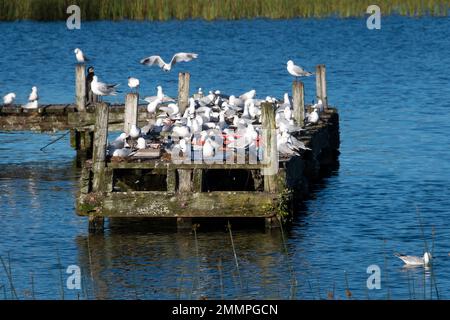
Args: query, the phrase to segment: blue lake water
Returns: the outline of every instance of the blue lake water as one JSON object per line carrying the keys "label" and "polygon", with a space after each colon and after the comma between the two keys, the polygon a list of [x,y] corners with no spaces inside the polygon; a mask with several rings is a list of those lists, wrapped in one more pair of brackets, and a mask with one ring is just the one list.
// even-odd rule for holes
{"label": "blue lake water", "polygon": [[[285,61],[292,59],[310,70],[319,62],[327,65],[329,99],[331,104],[338,107],[341,118],[341,146],[340,167],[318,185],[291,227],[282,234],[255,229],[232,230],[239,266],[237,271],[228,232],[223,227],[217,231],[199,230],[197,235],[135,224],[133,228],[108,228],[104,235],[88,235],[86,219],[75,216],[74,207],[79,172],[74,163],[75,154],[66,137],[42,152],[40,148],[61,134],[0,133],[0,255],[7,265],[10,261],[14,287],[19,298],[58,299],[126,299],[272,298],[323,299],[333,290],[335,299],[347,299],[346,289],[350,290],[354,299],[407,299],[437,298],[450,298],[450,228],[450,84],[450,20],[446,18],[414,18],[388,17],[382,19],[382,30],[368,30],[364,19],[338,19],[227,21],[211,22],[195,21],[158,23],[140,22],[85,22],[80,30],[66,30],[65,22],[47,23],[17,22],[0,24],[0,96],[14,90],[20,103],[25,102],[32,85],[38,86],[42,103],[74,101],[74,47],[80,47],[89,56],[101,80],[122,83],[122,91],[127,92],[126,79],[131,75],[141,79],[141,92],[153,96],[156,85],[162,85],[168,95],[176,96],[178,71],[190,71],[192,91],[201,86],[204,91],[219,89],[224,93],[239,94],[254,88],[260,97],[282,94],[290,90],[292,80],[285,70]],[[199,60],[176,66],[175,72],[166,73],[139,65],[139,59],[157,53],[168,59],[177,51],[199,52]],[[421,268],[405,269],[393,253],[398,251],[421,256],[424,250],[424,239],[420,225],[435,258],[433,272]],[[65,270],[68,265],[80,265],[83,278],[82,290],[63,289],[66,278]],[[381,290],[367,290],[367,267],[375,264],[381,268]],[[0,299],[14,297],[4,269],[0,264]],[[305,80],[307,102],[313,100],[315,83],[313,78]],[[123,102],[123,93],[108,101]]]}

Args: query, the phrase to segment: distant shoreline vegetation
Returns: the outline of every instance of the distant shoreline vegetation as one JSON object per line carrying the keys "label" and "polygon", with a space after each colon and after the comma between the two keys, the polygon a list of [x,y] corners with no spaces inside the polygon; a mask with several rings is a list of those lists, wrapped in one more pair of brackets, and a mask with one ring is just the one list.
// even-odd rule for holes
{"label": "distant shoreline vegetation", "polygon": [[67,19],[68,15],[66,11],[67,7],[73,4],[80,6],[82,20],[146,20],[155,21],[197,19],[213,20],[220,19],[230,20],[256,18],[284,19],[293,18],[353,17],[365,16],[368,5],[375,4],[380,7],[382,16],[394,14],[409,16],[447,16],[450,4],[450,0],[318,0],[0,0],[0,21],[27,20],[50,21]]}

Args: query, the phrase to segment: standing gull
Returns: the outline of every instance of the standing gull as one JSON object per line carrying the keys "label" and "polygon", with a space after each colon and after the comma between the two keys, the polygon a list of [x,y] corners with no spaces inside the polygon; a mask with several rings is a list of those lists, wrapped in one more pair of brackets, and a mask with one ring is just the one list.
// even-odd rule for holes
{"label": "standing gull", "polygon": [[305,70],[302,67],[295,65],[293,61],[291,60],[290,59],[287,63],[287,70],[289,73],[290,74],[298,79],[298,77],[308,77],[312,75],[312,73]]}
{"label": "standing gull", "polygon": [[176,63],[183,62],[188,62],[198,57],[198,54],[192,53],[178,53],[173,56],[171,61],[169,62],[171,63],[166,63],[161,57],[156,55],[145,58],[140,61],[141,64],[150,66],[157,65],[162,69],[167,72],[170,72],[172,68]]}
{"label": "standing gull", "polygon": [[136,93],[139,88],[140,83],[139,79],[132,77],[128,77],[128,85],[132,91],[133,93],[133,88]]}
{"label": "standing gull", "polygon": [[83,63],[87,61],[89,61],[89,60],[84,54],[81,49],[77,48],[74,51],[78,63]]}
{"label": "standing gull", "polygon": [[37,88],[38,87],[34,86],[32,88],[31,94],[30,92],[29,99],[28,97],[29,102],[33,102],[38,100],[39,98],[37,90]]}
{"label": "standing gull", "polygon": [[103,83],[98,81],[98,77],[93,75],[93,79],[91,83],[91,88],[93,93],[98,96],[115,96],[117,93],[116,88],[120,85],[118,84],[109,84]]}
{"label": "standing gull", "polygon": [[16,94],[14,93],[9,93],[3,97],[3,101],[4,105],[9,105],[13,103],[16,97]]}

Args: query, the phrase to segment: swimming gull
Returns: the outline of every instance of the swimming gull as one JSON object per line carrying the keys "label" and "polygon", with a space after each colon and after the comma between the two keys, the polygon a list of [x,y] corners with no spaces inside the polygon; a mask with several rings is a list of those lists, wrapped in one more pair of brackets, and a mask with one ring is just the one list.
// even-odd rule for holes
{"label": "swimming gull", "polygon": [[395,253],[395,256],[402,260],[407,266],[426,266],[430,264],[432,257],[430,253],[429,252],[425,252],[423,256],[423,257],[412,256],[404,255],[397,253]]}

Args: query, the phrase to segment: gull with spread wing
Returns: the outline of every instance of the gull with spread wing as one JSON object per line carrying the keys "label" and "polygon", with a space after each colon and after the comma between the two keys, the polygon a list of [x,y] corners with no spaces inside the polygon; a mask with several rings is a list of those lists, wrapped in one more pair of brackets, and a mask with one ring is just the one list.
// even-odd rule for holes
{"label": "gull with spread wing", "polygon": [[156,55],[145,58],[140,61],[141,64],[151,66],[157,65],[158,66],[162,69],[167,72],[170,72],[172,68],[176,63],[183,62],[188,62],[194,59],[198,59],[198,54],[194,53],[176,53],[172,58],[170,62],[171,63],[166,63],[161,57]]}

